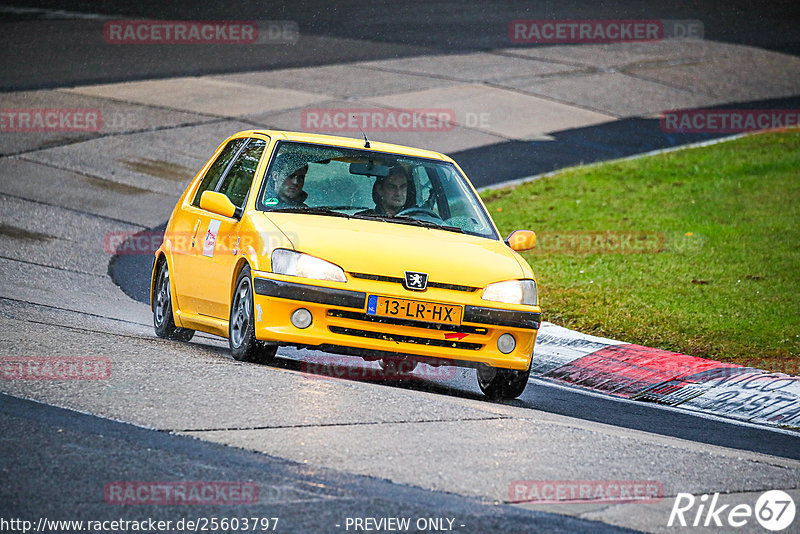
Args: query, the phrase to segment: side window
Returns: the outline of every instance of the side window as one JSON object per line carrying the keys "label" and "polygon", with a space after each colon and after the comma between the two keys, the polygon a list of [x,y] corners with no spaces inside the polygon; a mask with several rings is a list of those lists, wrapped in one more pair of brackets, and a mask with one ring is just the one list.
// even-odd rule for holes
{"label": "side window", "polygon": [[202,194],[208,190],[214,191],[228,166],[241,147],[243,146],[247,139],[234,139],[228,143],[208,170],[203,178],[199,187],[193,200],[192,205],[199,207]]}
{"label": "side window", "polygon": [[218,191],[228,197],[235,206],[242,207],[244,204],[253,181],[256,170],[260,159],[266,145],[264,140],[254,138],[249,141],[248,145],[244,148],[236,159],[225,177],[223,182]]}

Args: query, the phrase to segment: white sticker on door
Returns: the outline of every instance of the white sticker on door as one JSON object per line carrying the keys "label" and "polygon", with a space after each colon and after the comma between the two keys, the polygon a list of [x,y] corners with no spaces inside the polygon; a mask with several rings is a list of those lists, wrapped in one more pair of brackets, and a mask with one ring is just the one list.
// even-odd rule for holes
{"label": "white sticker on door", "polygon": [[220,227],[221,221],[217,220],[211,220],[209,223],[208,229],[205,235],[202,255],[209,257],[213,257],[218,232]]}

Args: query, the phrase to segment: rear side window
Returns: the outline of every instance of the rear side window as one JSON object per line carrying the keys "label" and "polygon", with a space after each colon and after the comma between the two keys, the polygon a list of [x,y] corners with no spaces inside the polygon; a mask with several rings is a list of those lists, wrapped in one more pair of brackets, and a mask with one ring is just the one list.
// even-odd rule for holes
{"label": "rear side window", "polygon": [[224,178],[223,182],[218,191],[228,197],[235,206],[239,207],[243,207],[254,178],[255,173],[260,159],[266,145],[264,140],[252,138],[240,153],[228,171]]}
{"label": "rear side window", "polygon": [[200,207],[200,199],[203,193],[208,190],[215,191],[220,180],[231,162],[238,152],[247,141],[247,139],[234,139],[228,143],[208,170],[203,178],[194,198],[192,205]]}

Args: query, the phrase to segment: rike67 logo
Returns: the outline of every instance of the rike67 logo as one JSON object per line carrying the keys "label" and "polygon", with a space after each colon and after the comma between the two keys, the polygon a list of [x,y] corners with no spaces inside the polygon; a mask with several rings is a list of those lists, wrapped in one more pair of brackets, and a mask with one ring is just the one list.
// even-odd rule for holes
{"label": "rike67 logo", "polygon": [[771,490],[760,495],[753,507],[749,504],[718,504],[720,493],[715,493],[711,496],[704,494],[698,498],[688,493],[677,493],[668,521],[667,526],[715,527],[738,528],[747,525],[754,518],[762,528],[772,531],[781,531],[789,527],[793,523],[796,513],[796,508],[793,498],[787,493],[780,490]]}

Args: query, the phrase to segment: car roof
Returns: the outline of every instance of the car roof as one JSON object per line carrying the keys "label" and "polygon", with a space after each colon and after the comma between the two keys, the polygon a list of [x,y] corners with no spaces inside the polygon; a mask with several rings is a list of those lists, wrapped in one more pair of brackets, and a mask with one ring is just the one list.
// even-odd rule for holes
{"label": "car roof", "polygon": [[238,135],[262,134],[270,137],[281,138],[285,140],[321,144],[366,150],[373,150],[379,152],[386,152],[418,157],[448,161],[453,161],[448,157],[438,152],[405,146],[369,140],[370,148],[365,149],[363,139],[300,132],[273,130],[248,130],[234,134]]}

